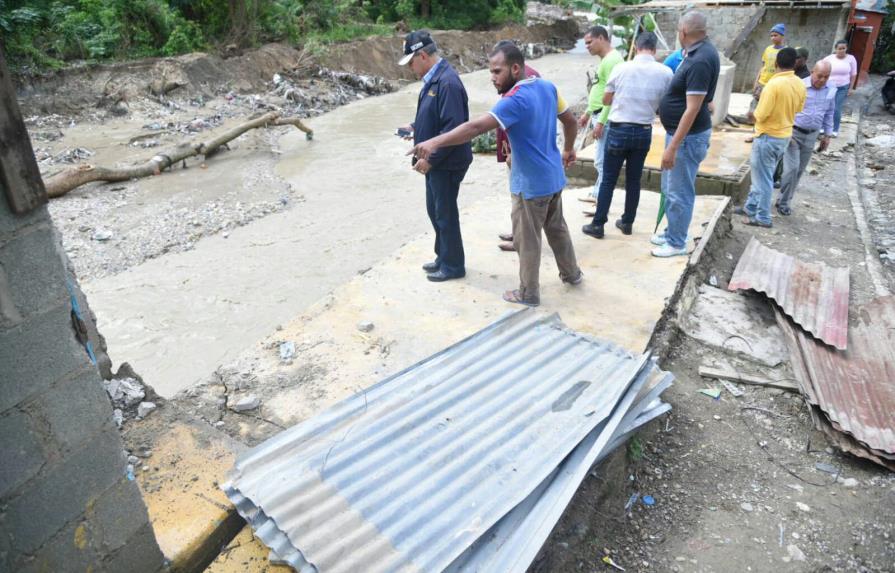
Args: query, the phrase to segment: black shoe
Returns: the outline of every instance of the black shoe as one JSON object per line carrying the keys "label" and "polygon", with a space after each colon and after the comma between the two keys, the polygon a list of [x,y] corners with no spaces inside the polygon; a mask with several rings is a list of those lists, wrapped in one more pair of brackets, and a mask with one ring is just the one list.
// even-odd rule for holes
{"label": "black shoe", "polygon": [[430,273],[436,272],[438,271],[440,266],[438,263],[434,262],[430,262],[423,265],[422,264],[422,268],[425,272]]}
{"label": "black shoe", "polygon": [[618,219],[615,223],[616,228],[620,229],[624,235],[632,235],[632,224],[625,224],[622,219]]}
{"label": "black shoe", "polygon": [[598,239],[602,239],[604,236],[604,226],[591,223],[583,226],[582,228],[582,232],[587,235],[591,236]]}
{"label": "black shoe", "polygon": [[438,270],[438,271],[430,273],[426,276],[428,280],[434,282],[444,282],[444,281],[462,278],[466,275],[464,273],[457,275],[450,275],[446,274],[443,270]]}

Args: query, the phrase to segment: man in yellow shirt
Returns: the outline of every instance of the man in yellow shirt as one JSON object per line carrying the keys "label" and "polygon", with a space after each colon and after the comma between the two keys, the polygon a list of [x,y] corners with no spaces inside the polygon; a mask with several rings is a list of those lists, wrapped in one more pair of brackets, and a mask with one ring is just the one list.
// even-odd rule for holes
{"label": "man in yellow shirt", "polygon": [[756,77],[753,88],[753,99],[750,105],[750,112],[753,112],[758,104],[762,90],[776,72],[776,57],[780,50],[785,47],[785,24],[781,23],[777,23],[771,29],[770,36],[771,44],[765,48],[761,58],[762,65]]}
{"label": "man in yellow shirt", "polygon": [[803,81],[794,74],[797,53],[795,49],[786,47],[778,51],[776,59],[776,72],[764,86],[759,103],[754,112],[755,122],[755,136],[750,159],[752,184],[745,205],[734,211],[746,216],[745,224],[768,228],[772,226],[770,212],[773,189],[773,176],[775,168],[782,157],[791,137],[796,114],[802,111],[806,98],[806,91]]}

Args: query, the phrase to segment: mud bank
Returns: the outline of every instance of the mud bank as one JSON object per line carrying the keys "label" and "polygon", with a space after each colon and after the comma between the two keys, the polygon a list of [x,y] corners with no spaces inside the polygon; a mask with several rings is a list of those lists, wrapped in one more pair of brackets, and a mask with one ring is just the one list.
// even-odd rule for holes
{"label": "mud bank", "polygon": [[[103,110],[107,116],[127,115],[130,104],[144,97],[161,102],[169,100],[177,102],[199,98],[207,99],[226,94],[248,94],[267,90],[274,74],[285,74],[296,80],[327,77],[332,69],[393,80],[413,80],[408,69],[396,65],[401,54],[403,35],[388,36],[330,45],[324,53],[313,56],[306,51],[286,44],[274,43],[241,52],[234,51],[223,54],[195,53],[169,58],[152,58],[108,64],[80,64],[46,75],[18,79],[18,97],[25,116],[52,114],[75,115]],[[562,20],[551,24],[515,25],[496,30],[476,32],[454,31],[433,31],[446,58],[460,71],[467,72],[484,67],[490,47],[499,40],[512,39],[526,46],[533,57],[572,47],[579,34],[579,24],[574,20]]]}

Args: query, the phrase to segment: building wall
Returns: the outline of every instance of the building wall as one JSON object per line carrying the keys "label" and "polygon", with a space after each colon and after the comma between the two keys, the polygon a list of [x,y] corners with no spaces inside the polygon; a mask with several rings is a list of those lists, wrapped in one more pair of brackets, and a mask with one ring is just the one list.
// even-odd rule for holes
{"label": "building wall", "polygon": [[[833,44],[844,31],[844,24],[847,17],[847,10],[835,9],[768,9],[762,19],[731,57],[737,67],[733,87],[733,91],[746,92],[751,90],[761,64],[761,53],[769,43],[770,28],[779,21],[787,25],[787,45],[805,47],[809,50],[811,63],[831,53]],[[721,53],[729,50],[741,31],[761,8],[757,6],[738,7],[704,7],[703,12],[707,15],[709,35]],[[657,24],[670,44],[673,38],[676,43],[676,27],[682,11],[657,13]]]}
{"label": "building wall", "polygon": [[816,61],[830,54],[834,44],[843,29],[842,24],[847,17],[847,10],[829,9],[798,10],[780,9],[768,9],[763,19],[732,59],[737,63],[737,73],[734,85],[734,91],[750,91],[761,65],[761,52],[770,44],[769,35],[770,27],[779,22],[785,23],[787,30],[787,45],[794,47],[801,46],[809,50],[809,68]]}
{"label": "building wall", "polygon": [[[74,335],[61,243],[45,206],[21,216],[14,215],[0,192],[0,571],[35,572],[77,571],[142,573],[159,571],[164,561],[155,539],[136,483],[127,479],[125,453],[100,376]],[[11,121],[0,108],[0,123]]]}

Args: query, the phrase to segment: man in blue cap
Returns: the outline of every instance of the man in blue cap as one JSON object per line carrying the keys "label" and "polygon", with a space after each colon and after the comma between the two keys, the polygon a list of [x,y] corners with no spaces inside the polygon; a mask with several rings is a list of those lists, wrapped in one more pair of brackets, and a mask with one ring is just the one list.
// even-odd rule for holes
{"label": "man in blue cap", "polygon": [[[427,211],[435,232],[435,260],[422,265],[429,281],[438,282],[465,277],[465,259],[460,228],[457,200],[460,185],[472,160],[471,146],[468,142],[442,148],[425,158],[413,159],[412,168],[425,176]],[[415,121],[404,128],[413,134],[413,141],[415,145],[452,130],[469,119],[468,96],[457,73],[448,62],[438,55],[436,44],[427,30],[409,32],[404,41],[404,54],[398,65],[408,65],[415,76],[424,82],[418,100]]]}
{"label": "man in blue cap", "polygon": [[758,104],[761,93],[764,87],[776,72],[776,62],[778,51],[785,47],[785,34],[786,32],[784,23],[777,23],[771,28],[770,35],[771,44],[767,46],[762,54],[761,59],[762,64],[756,77],[753,88],[753,99],[750,105],[749,113],[752,114]]}

